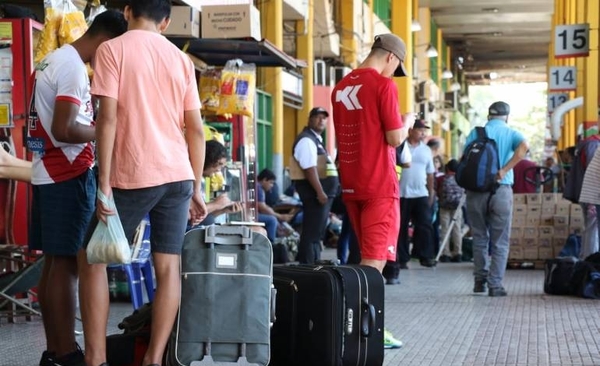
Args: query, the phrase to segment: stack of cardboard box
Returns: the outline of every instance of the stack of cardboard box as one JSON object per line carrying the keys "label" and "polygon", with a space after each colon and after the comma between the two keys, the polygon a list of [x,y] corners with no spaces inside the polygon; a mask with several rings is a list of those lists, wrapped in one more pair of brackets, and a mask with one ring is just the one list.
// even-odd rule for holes
{"label": "stack of cardboard box", "polygon": [[509,260],[517,261],[528,260],[543,260],[556,257],[564,245],[570,233],[581,233],[583,226],[583,213],[579,204],[574,204],[562,198],[562,194],[548,193],[536,193],[534,194],[515,194],[513,201],[513,216],[511,234]]}

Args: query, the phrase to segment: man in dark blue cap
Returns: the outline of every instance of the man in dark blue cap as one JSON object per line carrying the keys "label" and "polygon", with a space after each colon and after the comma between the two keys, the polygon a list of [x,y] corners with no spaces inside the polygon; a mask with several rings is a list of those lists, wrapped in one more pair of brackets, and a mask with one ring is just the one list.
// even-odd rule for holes
{"label": "man in dark blue cap", "polygon": [[302,229],[297,258],[300,263],[307,264],[313,264],[320,259],[321,247],[320,241],[323,237],[333,199],[337,195],[339,187],[338,173],[333,161],[327,152],[323,144],[322,134],[325,130],[329,115],[328,111],[321,107],[316,107],[310,110],[308,124],[297,137],[293,145],[292,154],[290,161],[290,176],[303,204],[303,218]]}
{"label": "man in dark blue cap", "polygon": [[[488,296],[506,296],[507,292],[504,288],[502,283],[508,261],[513,195],[512,186],[514,182],[513,167],[524,158],[528,150],[527,142],[521,133],[509,127],[507,123],[510,112],[510,107],[506,102],[499,101],[490,105],[488,112],[488,121],[485,126],[485,130],[488,137],[496,142],[501,167],[497,175],[498,187],[494,193],[467,191],[467,213],[473,236],[474,276],[474,293],[485,293],[488,286]],[[477,132],[474,128],[466,138],[465,147],[477,138]],[[491,258],[489,255],[491,245]]]}

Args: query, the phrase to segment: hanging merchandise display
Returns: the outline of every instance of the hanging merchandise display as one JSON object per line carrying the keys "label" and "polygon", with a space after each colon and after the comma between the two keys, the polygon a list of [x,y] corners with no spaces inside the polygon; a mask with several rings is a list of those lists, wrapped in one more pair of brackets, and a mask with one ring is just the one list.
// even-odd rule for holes
{"label": "hanging merchandise display", "polygon": [[[36,64],[38,63],[51,52],[65,44],[70,44],[82,36],[86,31],[88,26],[83,12],[76,7],[71,0],[44,0],[45,14],[44,27],[39,41],[37,45],[34,60]],[[88,72],[91,76],[92,71],[88,64]]]}
{"label": "hanging merchandise display", "polygon": [[211,112],[215,113],[219,110],[220,100],[221,71],[222,70],[211,67],[201,73],[200,80],[199,94],[202,103],[203,111]]}
{"label": "hanging merchandise display", "polygon": [[246,64],[238,59],[228,61],[221,72],[220,101],[217,114],[222,115],[230,114],[237,115],[243,115],[252,118],[253,116],[255,93],[256,95],[256,66],[253,64]]}

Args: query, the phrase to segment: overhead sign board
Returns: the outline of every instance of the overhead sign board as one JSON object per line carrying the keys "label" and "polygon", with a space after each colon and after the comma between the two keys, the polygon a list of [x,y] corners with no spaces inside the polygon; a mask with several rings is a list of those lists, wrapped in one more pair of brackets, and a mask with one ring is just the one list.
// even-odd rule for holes
{"label": "overhead sign board", "polygon": [[555,33],[555,58],[584,57],[589,55],[589,24],[584,24],[562,25],[556,26]]}
{"label": "overhead sign board", "polygon": [[567,93],[550,93],[548,94],[547,103],[547,107],[548,113],[552,113],[557,107],[564,103],[569,99]]}
{"label": "overhead sign board", "polygon": [[569,91],[576,90],[577,84],[577,71],[576,67],[566,66],[556,66],[550,68],[548,79],[549,87],[549,92]]}

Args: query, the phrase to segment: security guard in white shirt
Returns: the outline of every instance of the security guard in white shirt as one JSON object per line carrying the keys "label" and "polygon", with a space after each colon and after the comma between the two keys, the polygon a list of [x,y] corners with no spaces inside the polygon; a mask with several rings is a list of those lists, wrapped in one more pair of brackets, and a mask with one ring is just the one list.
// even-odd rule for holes
{"label": "security guard in white shirt", "polygon": [[320,242],[324,235],[330,210],[334,197],[338,194],[339,186],[339,181],[336,167],[323,144],[322,134],[325,130],[329,113],[323,108],[317,107],[310,110],[308,125],[297,137],[293,146],[293,155],[290,161],[290,176],[303,204],[303,226],[296,260],[303,264],[311,264],[320,259],[321,249]]}

